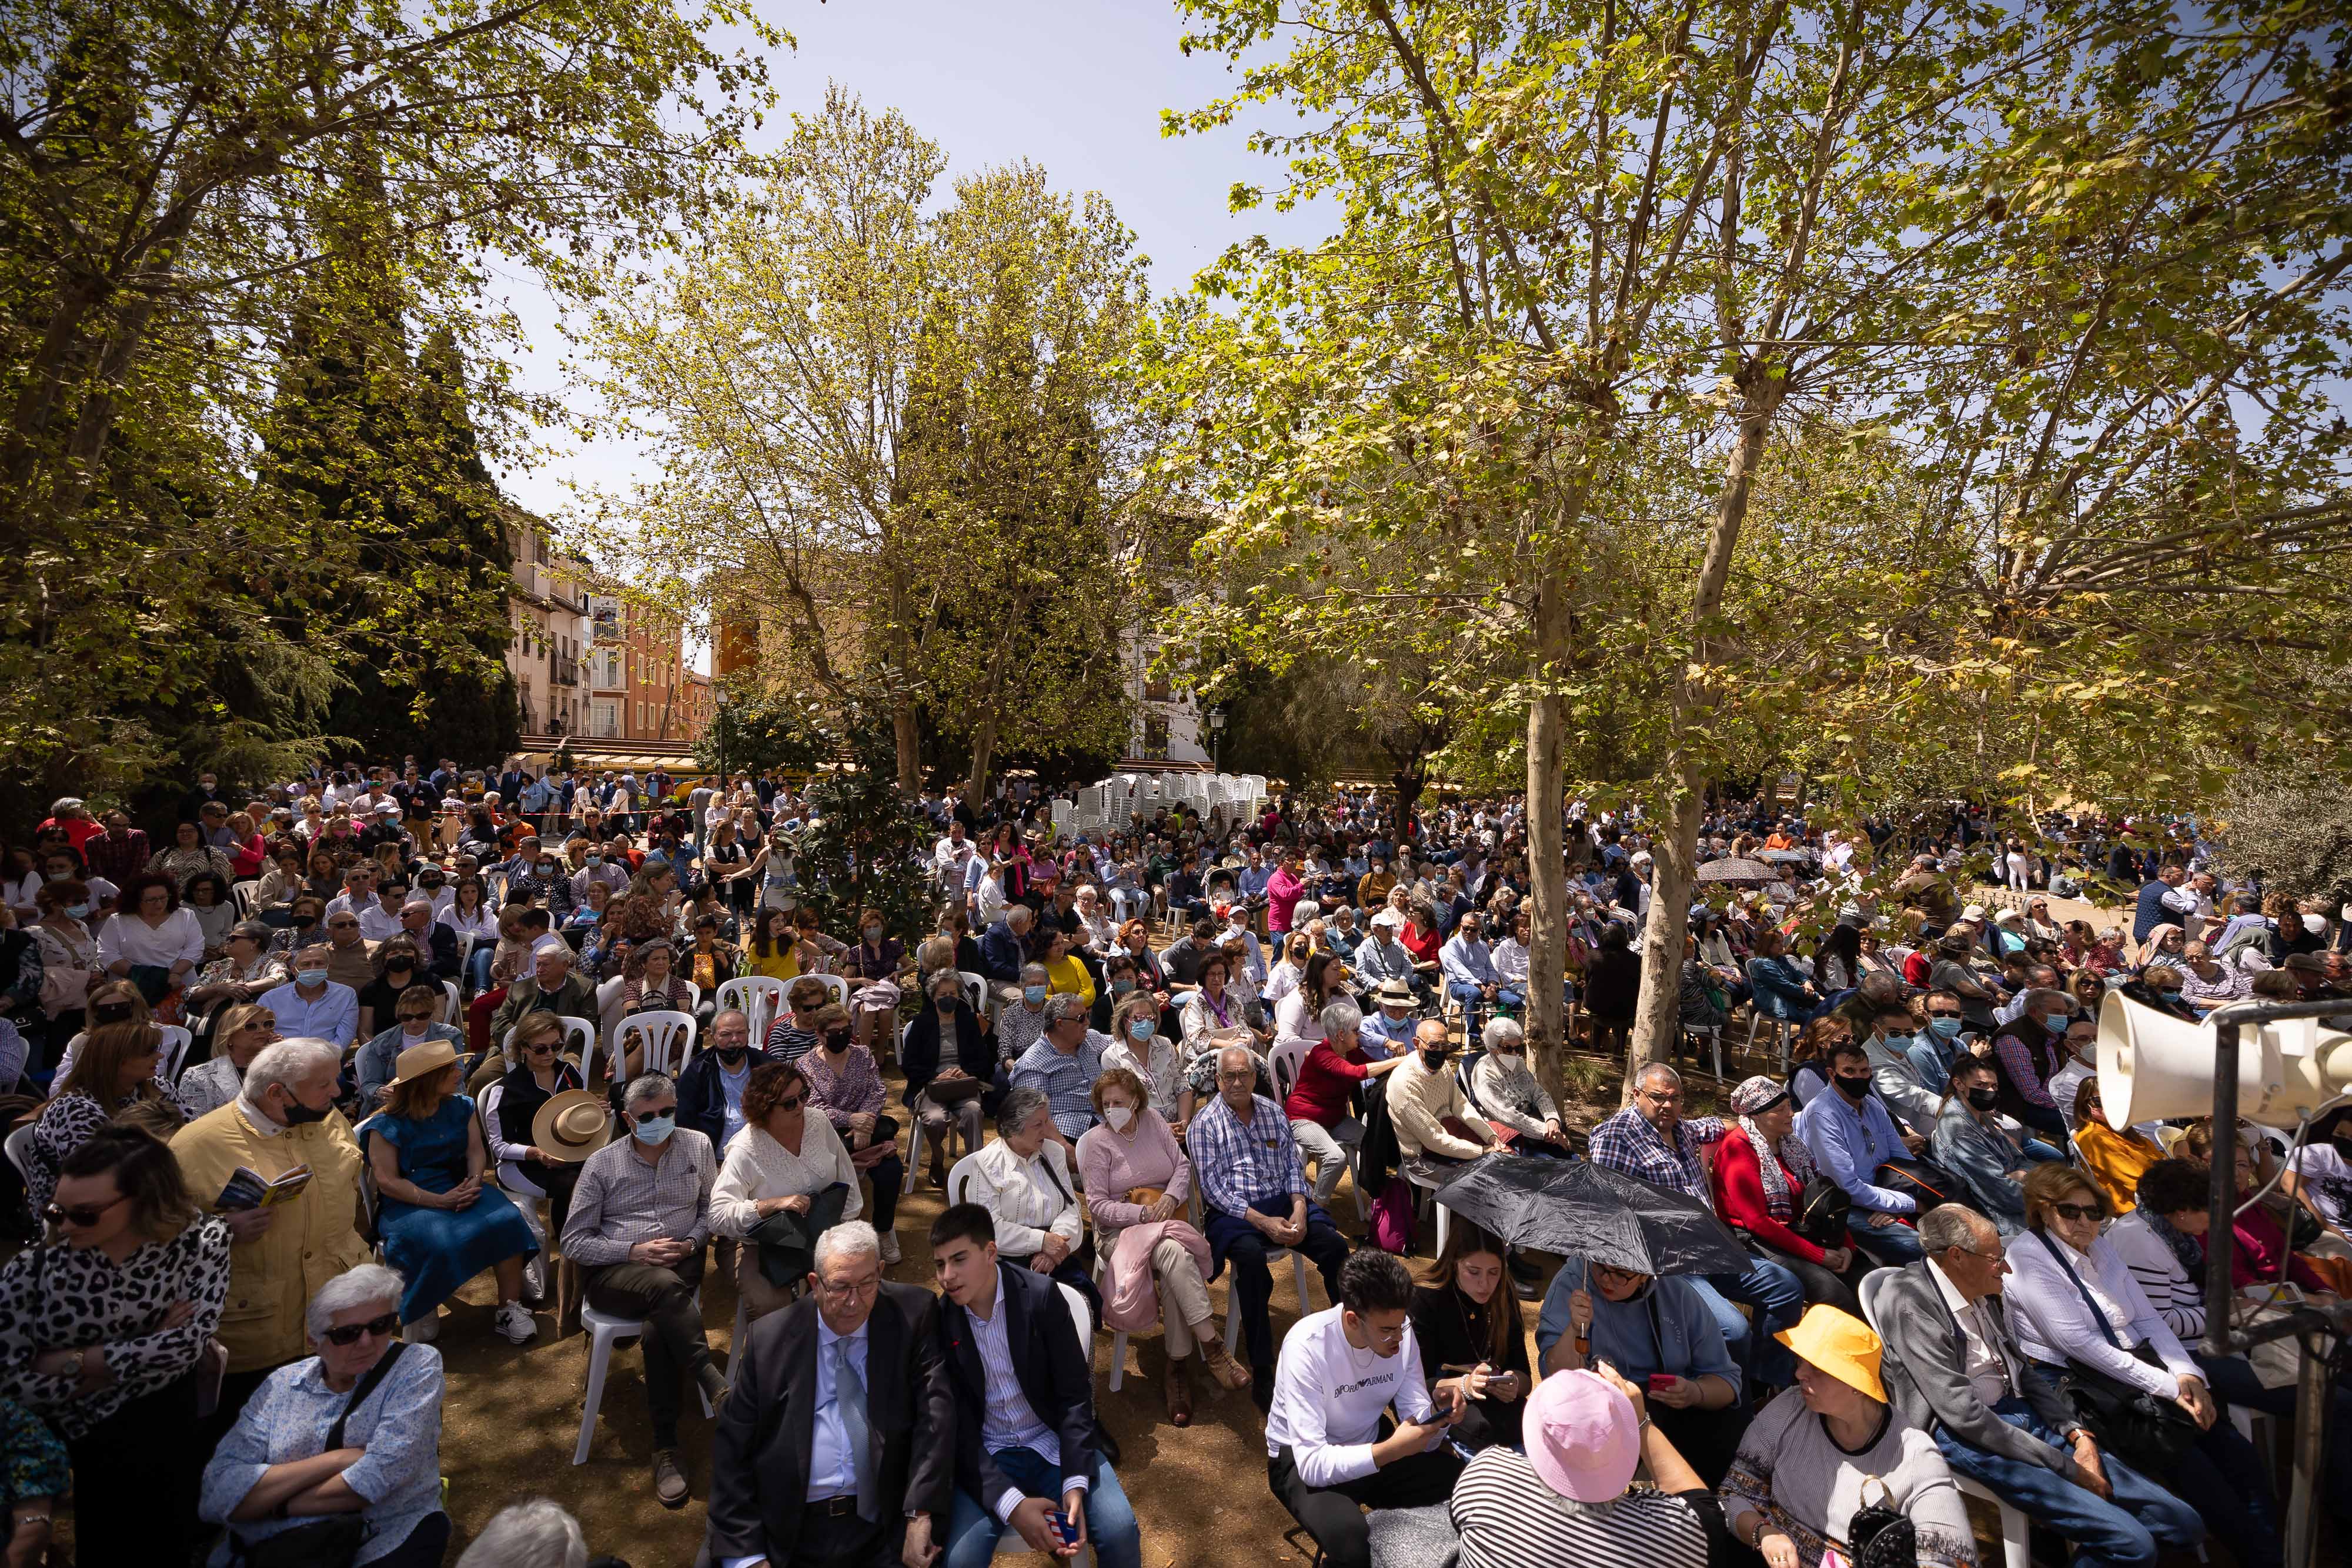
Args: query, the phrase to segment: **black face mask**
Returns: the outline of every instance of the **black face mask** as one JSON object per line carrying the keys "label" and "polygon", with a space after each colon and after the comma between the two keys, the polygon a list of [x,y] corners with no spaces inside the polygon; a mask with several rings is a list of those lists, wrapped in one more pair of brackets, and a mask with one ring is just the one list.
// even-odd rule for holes
{"label": "black face mask", "polygon": [[313,1110],[289,1095],[284,1113],[287,1124],[290,1126],[305,1124],[323,1121],[331,1108]]}
{"label": "black face mask", "polygon": [[748,1043],[740,1045],[715,1047],[717,1054],[723,1062],[730,1066],[742,1061],[749,1054],[749,1047]]}
{"label": "black face mask", "polygon": [[1858,1104],[1869,1096],[1872,1087],[1872,1080],[1868,1077],[1854,1077],[1836,1076],[1832,1081],[1839,1092],[1851,1101]]}
{"label": "black face mask", "polygon": [[1999,1097],[1997,1090],[1979,1088],[1967,1091],[1967,1100],[1970,1106],[1980,1112],[1990,1112],[1997,1106]]}
{"label": "black face mask", "polygon": [[850,1032],[844,1030],[829,1031],[824,1038],[824,1048],[833,1052],[844,1052],[849,1048],[851,1041]]}
{"label": "black face mask", "polygon": [[952,997],[948,997],[936,999],[934,1004],[936,1009],[942,1013],[953,1013],[956,1004],[956,998]]}
{"label": "black face mask", "polygon": [[1444,1067],[1447,1057],[1445,1051],[1423,1050],[1419,1052],[1424,1068],[1433,1072],[1440,1071]]}

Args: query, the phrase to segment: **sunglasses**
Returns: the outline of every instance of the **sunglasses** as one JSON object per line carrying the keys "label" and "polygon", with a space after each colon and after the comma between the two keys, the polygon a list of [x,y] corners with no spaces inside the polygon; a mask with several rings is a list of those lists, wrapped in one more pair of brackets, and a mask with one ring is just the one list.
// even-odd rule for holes
{"label": "sunglasses", "polygon": [[1964,1016],[1960,1011],[1947,1009],[1931,1009],[1927,1010],[1929,1018],[1948,1018],[1958,1019]]}
{"label": "sunglasses", "polygon": [[805,1104],[805,1095],[790,1099],[779,1099],[774,1104],[773,1109],[780,1112],[794,1112],[799,1110]]}
{"label": "sunglasses", "polygon": [[527,1053],[537,1054],[553,1053],[557,1048],[557,1042],[552,1040],[541,1040],[523,1044],[522,1048]]}
{"label": "sunglasses", "polygon": [[98,1205],[77,1206],[68,1208],[51,1202],[44,1210],[45,1216],[51,1223],[69,1224],[77,1228],[86,1228],[96,1225],[107,1212],[128,1198],[126,1194],[106,1203]]}
{"label": "sunglasses", "polygon": [[335,1326],[325,1331],[323,1337],[327,1342],[340,1347],[347,1347],[356,1343],[362,1336],[388,1337],[400,1330],[400,1321],[396,1312],[384,1314],[362,1323]]}
{"label": "sunglasses", "polygon": [[2059,1203],[2052,1205],[2053,1211],[2062,1218],[2075,1222],[2092,1221],[2102,1218],[2102,1211],[2097,1205]]}
{"label": "sunglasses", "polygon": [[676,1108],[674,1104],[636,1112],[632,1118],[636,1124],[646,1125],[674,1113]]}

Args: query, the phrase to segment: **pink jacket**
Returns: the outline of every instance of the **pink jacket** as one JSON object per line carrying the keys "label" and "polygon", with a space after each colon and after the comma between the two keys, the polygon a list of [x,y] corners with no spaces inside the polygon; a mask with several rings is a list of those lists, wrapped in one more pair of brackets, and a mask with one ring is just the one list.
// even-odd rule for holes
{"label": "pink jacket", "polygon": [[1126,1194],[1138,1186],[1165,1189],[1181,1212],[1191,1187],[1190,1164],[1165,1121],[1147,1106],[1137,1113],[1141,1122],[1131,1142],[1103,1124],[1089,1130],[1078,1140],[1077,1164],[1100,1245],[1108,1249],[1109,1271],[1105,1291],[1104,1324],[1115,1331],[1139,1332],[1158,1323],[1159,1309],[1151,1265],[1151,1254],[1162,1238],[1176,1240],[1191,1253],[1205,1279],[1213,1269],[1211,1250],[1204,1238],[1183,1218],[1148,1221],[1144,1207],[1126,1201]]}

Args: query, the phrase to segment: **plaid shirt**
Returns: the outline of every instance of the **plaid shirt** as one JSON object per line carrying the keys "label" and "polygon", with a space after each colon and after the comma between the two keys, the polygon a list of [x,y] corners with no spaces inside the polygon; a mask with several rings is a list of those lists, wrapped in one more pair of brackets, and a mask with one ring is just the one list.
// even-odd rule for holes
{"label": "plaid shirt", "polygon": [[1185,1139],[1206,1207],[1234,1217],[1248,1212],[1253,1202],[1307,1196],[1307,1186],[1286,1113],[1273,1100],[1255,1094],[1252,1122],[1246,1126],[1222,1097],[1211,1101],[1197,1113]]}
{"label": "plaid shirt", "polygon": [[1720,1141],[1729,1129],[1721,1118],[1682,1119],[1678,1124],[1673,1146],[1632,1106],[1627,1106],[1592,1128],[1587,1151],[1592,1163],[1666,1189],[1683,1193],[1713,1208],[1700,1146]]}

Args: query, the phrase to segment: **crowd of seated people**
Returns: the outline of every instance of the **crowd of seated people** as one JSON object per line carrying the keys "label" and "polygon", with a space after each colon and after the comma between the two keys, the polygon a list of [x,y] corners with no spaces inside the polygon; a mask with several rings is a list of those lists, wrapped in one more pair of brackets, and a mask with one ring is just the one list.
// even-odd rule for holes
{"label": "crowd of seated people", "polygon": [[[2166,858],[2133,896],[2145,930],[2068,934],[2042,898],[1989,916],[1939,845],[1875,894],[1859,871],[1899,836],[1711,820],[1704,854],[1798,853],[1824,930],[1745,894],[1693,922],[1681,1013],[1719,1030],[1744,1009],[1790,1027],[1793,1068],[1719,1087],[1706,1115],[1679,1071],[1653,1062],[1615,1114],[1585,1118],[1532,1071],[1526,821],[1517,801],[1445,803],[1395,829],[1376,797],[1349,790],[1236,822],[1176,810],[1094,842],[1054,836],[1037,798],[1002,800],[991,823],[930,796],[923,928],[824,897],[827,872],[799,849],[811,805],[769,780],[561,779],[520,766],[470,779],[446,768],[367,769],[193,807],[165,835],[59,801],[7,893],[32,934],[5,950],[34,982],[7,1023],[26,1087],[26,1213],[56,1235],[0,1270],[0,1395],[56,1441],[86,1559],[256,1561],[359,1527],[370,1563],[440,1563],[452,1537],[436,1487],[445,1327],[528,1344],[583,1306],[640,1324],[649,1489],[665,1508],[705,1497],[713,1563],[985,1562],[1004,1536],[1056,1556],[1139,1563],[1131,1475],[1093,1403],[1094,1333],[1157,1339],[1167,1421],[1247,1386],[1264,1424],[1269,1491],[1331,1564],[1561,1561],[1718,1562],[1744,1548],[1783,1568],[1845,1554],[1858,1511],[1891,1506],[1936,1568],[1977,1552],[1953,1479],[1968,1477],[2099,1560],[2133,1563],[2211,1538],[2256,1568],[2280,1558],[2278,1501],[2226,1411],[2293,1408],[2252,1364],[2195,1355],[2211,1132],[2111,1124],[2093,1063],[2096,1007],[2116,987],[2187,1016],[2234,995],[2328,995],[2346,979],[2336,925],[2268,898],[2247,904]],[[1494,1154],[1591,1162],[1718,1215],[1742,1244],[1742,1268],[1653,1274],[1605,1251],[1541,1260],[1465,1218],[1421,1265],[1344,1231],[1334,1204],[1372,1145],[1430,1180]],[[1571,925],[1561,996],[1598,1051],[1630,1030],[1653,866],[1640,820],[1578,812],[1569,821]],[[2352,1281],[2352,1128],[2294,1153],[2231,1136],[2240,1189],[2273,1188],[2235,1228],[2241,1270],[2325,1291]],[[2160,1459],[2116,1451],[2060,1392],[2087,1364],[2172,1405],[2191,1431]],[[160,1435],[152,1509],[110,1509],[130,1448]],[[945,1210],[901,1246],[898,1198],[928,1176]],[[704,1401],[715,1414],[710,1474],[698,1489],[681,1433]],[[2023,871],[2027,894],[2082,862],[2081,849]],[[723,1362],[710,1341],[732,1298],[746,1326]],[[1315,1298],[1278,1312],[1297,1256]]]}

